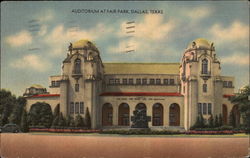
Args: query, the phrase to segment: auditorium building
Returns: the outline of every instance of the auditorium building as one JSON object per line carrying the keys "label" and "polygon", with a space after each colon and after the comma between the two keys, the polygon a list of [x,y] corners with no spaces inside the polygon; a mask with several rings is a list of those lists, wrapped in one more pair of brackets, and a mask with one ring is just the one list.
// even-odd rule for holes
{"label": "auditorium building", "polygon": [[64,116],[69,115],[75,116],[79,114],[85,116],[87,106],[91,116],[91,125],[93,129],[114,128],[130,128],[132,124],[131,118],[135,109],[145,109],[148,117],[149,115],[149,128],[164,129],[183,129],[188,130],[196,121],[197,115],[202,115],[206,121],[211,115],[222,115],[224,124],[228,123],[231,110],[235,116],[238,123],[240,122],[240,117],[238,107],[233,105],[229,100],[230,96],[234,95],[234,77],[221,75],[221,63],[217,57],[214,44],[204,39],[196,39],[190,43],[184,51],[180,63],[103,63],[98,49],[93,43],[87,40],[80,40],[70,45],[66,57],[62,63],[61,75],[49,76],[49,90],[39,85],[33,85],[25,90],[24,96],[27,98],[27,111],[35,102],[45,102],[51,105],[52,111],[58,103]]}

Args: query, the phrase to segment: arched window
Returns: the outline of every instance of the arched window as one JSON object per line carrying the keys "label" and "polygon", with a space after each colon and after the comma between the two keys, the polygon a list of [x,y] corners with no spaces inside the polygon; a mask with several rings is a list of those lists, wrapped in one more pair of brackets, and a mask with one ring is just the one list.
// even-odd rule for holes
{"label": "arched window", "polygon": [[163,106],[161,104],[157,103],[153,105],[153,124],[151,125],[156,126],[163,126]]}
{"label": "arched window", "polygon": [[178,104],[174,103],[175,104],[171,104],[169,108],[169,126],[180,126],[180,108]]}
{"label": "arched window", "polygon": [[119,126],[129,126],[129,105],[125,103],[121,103],[123,104],[120,104],[119,109],[119,113],[118,111],[119,115],[118,122]]}
{"label": "arched window", "polygon": [[207,59],[203,59],[202,62],[202,74],[208,74],[208,60]]}
{"label": "arched window", "polygon": [[80,74],[81,72],[81,60],[77,58],[74,63],[74,73],[76,74]]}

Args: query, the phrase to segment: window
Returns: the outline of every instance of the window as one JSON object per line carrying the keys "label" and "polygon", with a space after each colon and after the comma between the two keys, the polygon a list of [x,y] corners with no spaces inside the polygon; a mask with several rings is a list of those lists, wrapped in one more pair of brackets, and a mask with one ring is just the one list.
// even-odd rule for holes
{"label": "window", "polygon": [[79,84],[75,84],[75,92],[79,92]]}
{"label": "window", "polygon": [[228,87],[232,88],[232,81],[228,81]]}
{"label": "window", "polygon": [[165,85],[168,85],[168,79],[164,79],[163,81]]}
{"label": "window", "polygon": [[227,81],[223,81],[223,87],[227,87]]}
{"label": "window", "polygon": [[115,84],[120,84],[120,79],[115,79]]}
{"label": "window", "polygon": [[60,85],[60,81],[56,81],[55,86],[59,87]]}
{"label": "window", "polygon": [[202,62],[202,74],[208,74],[208,60],[207,59],[203,59]]}
{"label": "window", "polygon": [[155,79],[150,79],[150,84],[155,84]]}
{"label": "window", "polygon": [[203,114],[207,114],[207,103],[203,103]]}
{"label": "window", "polygon": [[75,113],[78,114],[79,114],[79,102],[76,102],[75,105]]}
{"label": "window", "polygon": [[198,114],[202,114],[202,104],[200,103],[198,103]]}
{"label": "window", "polygon": [[161,79],[156,79],[156,84],[159,85],[161,84]]}
{"label": "window", "polygon": [[170,79],[170,85],[174,85],[174,79]]}
{"label": "window", "polygon": [[207,84],[203,84],[203,92],[207,92]]}
{"label": "window", "polygon": [[75,61],[74,66],[74,73],[76,74],[80,74],[81,72],[81,60],[77,58]]}
{"label": "window", "polygon": [[133,79],[131,77],[129,80],[129,84],[133,84]]}
{"label": "window", "polygon": [[142,84],[146,85],[147,83],[147,79],[145,78],[143,79],[142,80]]}
{"label": "window", "polygon": [[113,85],[115,81],[113,80],[115,79],[109,79],[109,84]]}
{"label": "window", "polygon": [[139,78],[136,79],[136,84],[141,84],[141,79]]}
{"label": "window", "polygon": [[183,93],[185,93],[185,86],[183,86]]}
{"label": "window", "polygon": [[70,114],[73,114],[74,112],[74,102],[71,102],[70,105]]}
{"label": "window", "polygon": [[80,102],[80,114],[84,114],[84,103],[82,102]]}
{"label": "window", "polygon": [[208,103],[208,114],[211,114],[212,112],[212,104],[210,103]]}
{"label": "window", "polygon": [[52,87],[54,87],[56,83],[55,81],[52,81]]}
{"label": "window", "polygon": [[123,79],[123,84],[127,84],[127,79]]}

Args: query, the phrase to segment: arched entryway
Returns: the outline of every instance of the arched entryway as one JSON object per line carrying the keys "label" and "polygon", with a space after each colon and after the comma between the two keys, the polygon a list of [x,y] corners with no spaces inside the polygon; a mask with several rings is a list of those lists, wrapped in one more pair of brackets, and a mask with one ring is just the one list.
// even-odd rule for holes
{"label": "arched entryway", "polygon": [[180,108],[178,104],[174,103],[170,105],[169,110],[169,126],[180,126]]}
{"label": "arched entryway", "polygon": [[162,104],[158,103],[157,103],[153,105],[153,120],[152,125],[155,126],[163,126],[163,108]]}
{"label": "arched entryway", "polygon": [[232,109],[232,113],[233,117],[232,115],[233,118],[230,119],[233,119],[234,123],[233,121],[233,126],[235,126],[236,127],[240,125],[240,113],[238,105],[234,105]]}
{"label": "arched entryway", "polygon": [[227,105],[223,104],[222,107],[222,111],[223,121],[223,125],[226,125],[228,122],[228,114]]}
{"label": "arched entryway", "polygon": [[127,103],[123,103],[119,105],[119,110],[118,114],[119,112],[118,125],[121,126],[129,126],[129,105]]}
{"label": "arched entryway", "polygon": [[113,108],[111,104],[109,103],[107,103],[103,105],[102,110],[102,125],[105,126],[112,126],[113,122],[112,124],[113,120]]}

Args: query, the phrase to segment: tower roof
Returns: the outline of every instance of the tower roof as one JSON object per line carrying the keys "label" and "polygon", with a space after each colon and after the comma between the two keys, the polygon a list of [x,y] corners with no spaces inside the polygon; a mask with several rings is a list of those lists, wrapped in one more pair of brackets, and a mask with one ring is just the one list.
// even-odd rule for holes
{"label": "tower roof", "polygon": [[188,45],[188,49],[190,48],[194,48],[193,47],[194,42],[197,47],[198,48],[202,48],[211,49],[211,45],[212,43],[207,40],[203,38],[200,38],[196,39],[193,41]]}
{"label": "tower roof", "polygon": [[77,41],[72,44],[72,48],[74,49],[85,48],[95,48],[96,50],[96,47],[93,43],[86,39],[80,39],[82,40]]}

